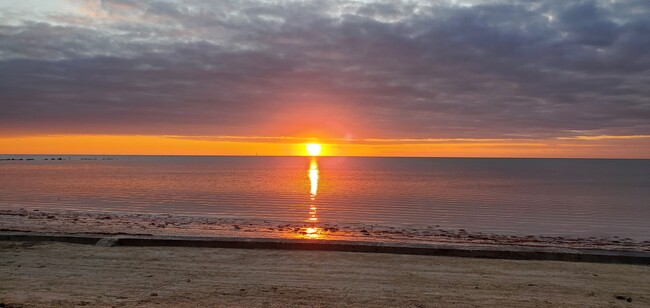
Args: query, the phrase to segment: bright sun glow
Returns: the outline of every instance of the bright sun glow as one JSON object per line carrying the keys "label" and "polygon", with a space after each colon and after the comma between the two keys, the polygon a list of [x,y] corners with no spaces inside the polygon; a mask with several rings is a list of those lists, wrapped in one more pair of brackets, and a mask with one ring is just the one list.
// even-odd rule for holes
{"label": "bright sun glow", "polygon": [[319,156],[322,150],[322,146],[319,144],[307,144],[306,147],[307,153],[311,156]]}

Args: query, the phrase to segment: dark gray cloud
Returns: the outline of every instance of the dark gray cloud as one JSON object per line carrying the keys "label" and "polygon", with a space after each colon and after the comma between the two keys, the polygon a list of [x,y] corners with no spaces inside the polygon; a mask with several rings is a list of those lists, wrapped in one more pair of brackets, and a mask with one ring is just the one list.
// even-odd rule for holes
{"label": "dark gray cloud", "polygon": [[194,135],[285,135],[324,131],[336,136],[412,138],[459,137],[510,138],[542,138],[578,135],[650,135],[650,2],[641,1],[454,1],[431,4],[412,1],[361,2],[357,1],[146,1],[114,0],[78,2],[80,11],[53,14],[0,25],[0,128],[7,133],[108,133]]}

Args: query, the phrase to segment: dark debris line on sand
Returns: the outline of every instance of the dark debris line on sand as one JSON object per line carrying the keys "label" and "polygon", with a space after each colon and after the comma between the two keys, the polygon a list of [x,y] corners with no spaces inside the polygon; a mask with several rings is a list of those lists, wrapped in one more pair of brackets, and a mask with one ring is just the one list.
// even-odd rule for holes
{"label": "dark debris line on sand", "polygon": [[148,246],[223,248],[257,249],[294,250],[311,250],[353,252],[403,254],[499,259],[564,261],[582,262],[636,264],[650,264],[650,253],[637,252],[565,249],[542,247],[488,246],[417,244],[322,240],[295,239],[223,237],[190,237],[168,236],[133,236],[129,235],[111,236],[87,234],[67,234],[20,232],[0,232],[0,240],[11,241],[53,241],[109,247],[116,246],[131,246],[135,247]]}
{"label": "dark debris line on sand", "polygon": [[[81,212],[69,211],[45,211],[21,209],[0,209],[0,223],[6,231],[24,231],[78,233],[183,236],[248,237],[271,238],[296,238],[302,235],[302,230],[308,225],[276,222],[238,219],[174,215],[130,214]],[[439,226],[403,227],[359,224],[323,224],[321,228],[321,235],[329,240],[370,241],[374,242],[391,243],[489,245],[527,247],[551,247],[575,249],[594,249],[624,251],[650,252],[650,241],[635,241],[631,239],[585,238],[574,238],[539,236],[523,236],[489,234],[478,232],[470,232],[464,229],[444,229]]]}

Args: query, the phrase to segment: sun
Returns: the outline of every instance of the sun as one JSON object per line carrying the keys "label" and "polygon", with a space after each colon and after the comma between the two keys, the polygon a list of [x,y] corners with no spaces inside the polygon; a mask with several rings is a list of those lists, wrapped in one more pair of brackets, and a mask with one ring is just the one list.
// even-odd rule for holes
{"label": "sun", "polygon": [[309,156],[319,156],[322,150],[322,146],[319,144],[309,143],[311,144],[306,144],[306,150]]}

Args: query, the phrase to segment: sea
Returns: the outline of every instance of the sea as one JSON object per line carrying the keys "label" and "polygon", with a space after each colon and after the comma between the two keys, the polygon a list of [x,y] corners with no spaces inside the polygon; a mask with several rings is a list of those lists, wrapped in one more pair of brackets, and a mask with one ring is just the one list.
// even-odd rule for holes
{"label": "sea", "polygon": [[161,156],[0,155],[0,209],[35,209],[205,216],[318,224],[347,223],[404,226],[435,226],[498,234],[589,237],[626,237],[637,240],[650,240],[650,160],[584,159],[460,158],[308,157]]}

